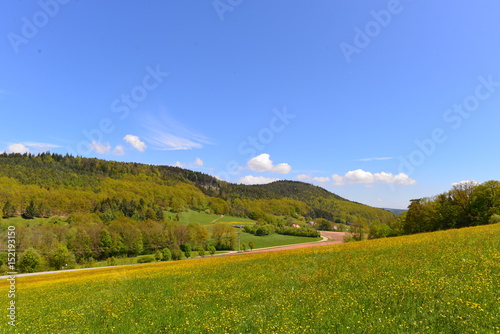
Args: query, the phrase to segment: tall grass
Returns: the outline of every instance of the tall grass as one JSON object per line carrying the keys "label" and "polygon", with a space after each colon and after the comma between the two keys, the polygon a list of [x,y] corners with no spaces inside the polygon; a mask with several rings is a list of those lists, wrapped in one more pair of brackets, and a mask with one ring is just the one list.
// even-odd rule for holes
{"label": "tall grass", "polygon": [[[18,322],[16,328],[10,328],[5,319],[0,324],[0,333],[27,333],[500,333],[500,224],[401,237],[285,251],[144,265],[18,278]],[[2,281],[0,305],[7,305],[6,284]]]}

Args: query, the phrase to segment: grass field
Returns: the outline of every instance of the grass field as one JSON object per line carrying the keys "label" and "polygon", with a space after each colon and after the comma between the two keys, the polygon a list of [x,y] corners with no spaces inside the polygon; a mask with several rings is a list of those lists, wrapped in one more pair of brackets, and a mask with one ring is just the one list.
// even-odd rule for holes
{"label": "grass field", "polygon": [[208,225],[218,223],[230,223],[232,222],[242,224],[253,224],[256,222],[250,219],[230,216],[221,217],[221,215],[215,214],[208,214],[204,212],[200,212],[192,210],[189,210],[178,213],[165,212],[166,219],[174,220],[178,214],[179,218],[179,222],[186,225],[191,222],[197,223],[201,225]]}
{"label": "grass field", "polygon": [[279,246],[284,245],[304,243],[318,241],[322,239],[320,238],[303,237],[297,236],[292,236],[275,234],[264,236],[257,236],[247,233],[242,232],[240,236],[240,242],[246,244],[248,250],[248,242],[253,239],[255,248],[259,248]]}
{"label": "grass field", "polygon": [[61,220],[65,218],[59,219],[60,218],[55,216],[50,218],[43,218],[25,219],[20,216],[16,216],[16,217],[6,219],[6,218],[1,219],[0,222],[0,226],[2,226],[2,230],[6,230],[8,226],[17,226],[15,227],[24,226],[28,226],[26,227],[33,226],[43,224],[51,221],[55,221],[57,219]]}
{"label": "grass field", "polygon": [[[416,235],[278,252],[201,259],[18,278],[16,287],[17,327],[11,328],[4,314],[0,327],[1,333],[500,333],[500,224]],[[5,313],[7,305],[7,281],[2,281],[0,289],[0,304]]]}

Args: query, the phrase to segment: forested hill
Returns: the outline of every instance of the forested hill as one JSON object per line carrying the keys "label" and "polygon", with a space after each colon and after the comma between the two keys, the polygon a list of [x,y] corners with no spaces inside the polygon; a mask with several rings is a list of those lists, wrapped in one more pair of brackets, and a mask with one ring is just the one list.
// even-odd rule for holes
{"label": "forested hill", "polygon": [[28,206],[34,205],[37,216],[65,215],[77,212],[95,212],[103,215],[103,220],[112,219],[117,211],[139,220],[160,217],[163,210],[176,212],[188,209],[209,211],[214,213],[268,220],[273,216],[284,216],[303,217],[307,219],[323,218],[338,222],[352,222],[362,219],[369,222],[375,220],[386,222],[395,216],[390,212],[349,201],[322,188],[301,182],[289,181],[279,181],[264,185],[239,185],[221,181],[209,175],[172,166],[157,166],[135,163],[127,163],[46,153],[37,155],[25,154],[10,154],[2,153],[0,157],[0,210],[3,208],[2,217],[25,213]]}

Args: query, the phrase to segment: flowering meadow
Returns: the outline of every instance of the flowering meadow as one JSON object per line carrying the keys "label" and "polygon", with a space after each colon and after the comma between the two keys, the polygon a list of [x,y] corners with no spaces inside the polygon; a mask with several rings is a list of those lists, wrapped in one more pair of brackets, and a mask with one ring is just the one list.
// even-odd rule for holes
{"label": "flowering meadow", "polygon": [[[399,237],[276,252],[207,258],[62,273],[18,278],[16,296],[17,313],[16,326],[10,326],[5,315],[0,325],[0,333],[272,333],[500,333],[500,224],[490,225]],[[0,289],[0,302],[6,314],[8,285],[3,279]]]}

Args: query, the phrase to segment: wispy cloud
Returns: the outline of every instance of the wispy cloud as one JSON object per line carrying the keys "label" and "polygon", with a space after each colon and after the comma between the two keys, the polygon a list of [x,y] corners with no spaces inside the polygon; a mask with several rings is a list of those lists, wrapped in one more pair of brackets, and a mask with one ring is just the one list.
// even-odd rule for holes
{"label": "wispy cloud", "polygon": [[178,122],[167,116],[165,115],[159,118],[148,116],[145,120],[145,124],[144,126],[148,132],[148,136],[144,137],[144,139],[153,146],[153,149],[160,150],[187,150],[201,148],[206,144],[211,144],[210,140],[204,136],[188,129]]}
{"label": "wispy cloud", "polygon": [[365,158],[354,160],[357,161],[373,161],[390,160],[395,158],[393,157],[374,157],[370,158]]}
{"label": "wispy cloud", "polygon": [[30,147],[40,151],[47,150],[51,148],[58,148],[62,146],[48,143],[30,142],[24,142],[23,144],[28,147]]}

